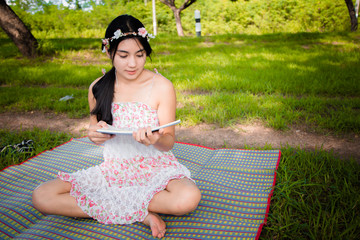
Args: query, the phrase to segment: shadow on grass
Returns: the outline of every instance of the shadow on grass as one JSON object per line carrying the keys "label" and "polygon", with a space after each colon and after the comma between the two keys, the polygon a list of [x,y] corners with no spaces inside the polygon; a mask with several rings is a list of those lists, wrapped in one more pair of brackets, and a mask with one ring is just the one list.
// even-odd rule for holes
{"label": "shadow on grass", "polygon": [[[55,55],[58,51],[71,50],[92,49],[99,49],[101,52],[101,40],[96,38],[60,38],[58,39],[37,39],[39,44],[39,49],[42,54],[46,56],[50,56]],[[15,57],[22,58],[18,50],[13,42],[9,39],[0,39],[0,57],[5,58],[10,58]]]}

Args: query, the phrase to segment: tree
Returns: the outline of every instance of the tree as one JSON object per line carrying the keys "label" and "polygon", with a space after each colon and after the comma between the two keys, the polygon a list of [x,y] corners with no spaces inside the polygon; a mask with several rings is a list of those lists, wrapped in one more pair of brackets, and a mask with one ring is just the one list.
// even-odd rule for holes
{"label": "tree", "polygon": [[185,0],[183,4],[178,8],[177,8],[175,4],[175,0],[161,0],[159,1],[170,7],[173,12],[175,19],[178,35],[179,36],[184,36],[181,20],[181,15],[180,17],[181,12],[195,2],[197,1],[195,0]]}
{"label": "tree", "polygon": [[45,10],[44,9],[44,7],[54,4],[50,1],[46,0],[5,0],[8,5],[11,6],[15,6],[26,12],[34,14],[34,13]]}
{"label": "tree", "polygon": [[23,22],[15,13],[6,3],[5,0],[0,0],[0,26],[11,39],[15,44],[21,53],[23,55],[30,58],[36,57],[37,53],[38,42]]}
{"label": "tree", "polygon": [[351,21],[351,31],[356,31],[358,27],[358,22],[356,17],[355,10],[352,0],[345,0],[345,2],[347,6],[349,13]]}

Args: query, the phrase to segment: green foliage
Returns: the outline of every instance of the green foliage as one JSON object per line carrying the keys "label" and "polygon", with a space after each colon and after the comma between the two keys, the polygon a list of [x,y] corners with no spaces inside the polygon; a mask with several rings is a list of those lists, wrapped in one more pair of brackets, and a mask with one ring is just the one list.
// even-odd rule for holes
{"label": "green foliage", "polygon": [[328,31],[342,31],[349,28],[348,15],[344,2],[328,0],[322,1],[274,0],[264,1],[260,0],[242,1],[230,2],[232,1],[205,0],[200,0],[196,7],[202,12],[202,31],[205,35],[209,34],[240,33],[249,33],[253,34],[283,32],[305,32]]}
{"label": "green foliage", "polygon": [[[184,34],[189,35],[195,35],[194,9],[201,10],[201,19],[202,35],[231,34],[237,34],[241,33],[252,34],[276,33],[283,32],[291,33],[302,32],[322,32],[343,31],[351,29],[347,8],[343,1],[323,0],[270,0],[266,1],[260,0],[239,1],[221,0],[198,0],[181,13]],[[21,8],[21,4],[11,6],[14,10],[30,29],[36,38],[102,38],[106,28],[110,21],[120,14],[130,14],[140,19],[150,31],[152,27],[152,5],[150,0],[146,7],[143,0],[123,1],[104,0],[102,4],[97,5],[93,4],[93,10],[89,11],[79,10],[73,10],[65,7],[42,3],[42,11],[38,11],[33,14],[25,11],[26,7]],[[157,0],[156,7],[156,12],[158,24],[158,33],[177,34],[174,17],[171,9]],[[1,30],[0,37],[6,37]]]}

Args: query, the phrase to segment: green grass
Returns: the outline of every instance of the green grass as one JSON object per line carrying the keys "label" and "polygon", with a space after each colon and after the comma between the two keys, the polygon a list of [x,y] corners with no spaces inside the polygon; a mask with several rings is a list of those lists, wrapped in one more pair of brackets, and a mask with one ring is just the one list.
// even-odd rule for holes
{"label": "green grass", "polygon": [[[12,111],[15,109],[20,112],[24,111],[26,112],[34,110],[49,111],[57,113],[67,113],[70,118],[80,118],[89,114],[89,109],[87,101],[87,95],[88,91],[84,89],[69,88],[49,86],[44,88],[32,86],[30,87],[25,87],[15,86],[13,87],[4,87],[0,88],[1,101],[3,105],[2,112]],[[73,96],[73,99],[66,101],[58,101],[63,97],[68,95]]]}
{"label": "green grass", "polygon": [[[287,129],[298,124],[323,133],[360,133],[360,77],[360,69],[358,65],[360,58],[360,38],[358,33],[298,33],[292,34],[243,35],[227,35],[197,38],[181,38],[173,36],[160,36],[151,41],[154,49],[152,60],[148,60],[146,67],[150,69],[156,68],[174,83],[177,90],[179,105],[177,113],[185,125],[195,125],[201,123],[214,123],[221,127],[237,123],[247,122],[256,119],[275,129]],[[100,39],[45,39],[42,44],[43,51],[51,54],[35,60],[30,60],[20,57],[12,43],[5,39],[0,39],[0,45],[2,58],[0,71],[1,95],[0,101],[1,111],[41,110],[46,111],[67,112],[72,116],[82,117],[88,115],[87,99],[80,97],[87,90],[90,83],[101,75],[101,68],[110,69],[109,59],[99,49]],[[55,103],[56,98],[72,94],[80,96],[65,108],[62,104],[47,104],[47,100]],[[46,96],[33,98],[33,91],[40,93],[54,91],[53,98]],[[22,97],[9,93],[22,88]],[[56,87],[62,91],[56,92]]]}
{"label": "green grass", "polygon": [[24,153],[20,153],[16,151],[8,152],[4,151],[0,153],[0,170],[9,166],[19,164],[31,157],[35,156],[44,151],[49,150],[71,139],[71,135],[64,133],[51,132],[51,131],[34,128],[33,130],[21,131],[15,131],[17,132],[1,129],[0,130],[0,145],[1,149],[6,146],[11,145],[19,144],[24,140],[30,140],[30,138],[34,142],[32,151]]}
{"label": "green grass", "polygon": [[360,218],[360,165],[354,161],[345,161],[335,157],[333,153],[326,152],[320,149],[314,152],[310,152],[297,148],[287,147],[283,147],[281,160],[277,174],[277,180],[270,207],[270,211],[267,225],[262,229],[261,239],[359,239],[360,235],[360,230],[359,226]]}

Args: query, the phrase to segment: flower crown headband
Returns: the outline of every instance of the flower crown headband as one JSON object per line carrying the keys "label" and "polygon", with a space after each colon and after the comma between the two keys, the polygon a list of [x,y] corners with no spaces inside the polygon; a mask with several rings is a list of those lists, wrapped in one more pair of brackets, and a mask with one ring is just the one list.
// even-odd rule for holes
{"label": "flower crown headband", "polygon": [[107,52],[105,51],[109,48],[110,42],[114,40],[114,39],[118,39],[121,37],[130,35],[139,36],[144,37],[142,38],[147,38],[147,41],[150,41],[150,38],[155,38],[152,34],[148,33],[146,29],[143,27],[138,29],[138,32],[130,32],[124,33],[119,29],[114,32],[114,36],[109,38],[102,39],[102,42],[104,46],[102,52]]}

